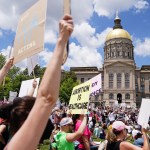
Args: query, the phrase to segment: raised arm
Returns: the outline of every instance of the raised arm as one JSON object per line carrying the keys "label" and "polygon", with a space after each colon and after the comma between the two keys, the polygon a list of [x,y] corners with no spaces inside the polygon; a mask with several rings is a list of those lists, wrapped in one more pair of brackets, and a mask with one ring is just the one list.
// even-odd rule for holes
{"label": "raised arm", "polygon": [[34,79],[32,84],[32,88],[30,90],[27,94],[27,96],[33,96],[34,94],[34,92],[37,86],[37,82],[36,79]]}
{"label": "raised arm", "polygon": [[84,114],[82,122],[80,126],[76,132],[72,133],[68,133],[66,137],[66,139],[68,142],[72,142],[78,139],[83,135],[85,128],[87,124],[87,116],[85,115]]}
{"label": "raised arm", "polygon": [[4,78],[7,74],[11,67],[12,67],[14,58],[11,58],[7,61],[6,61],[5,65],[3,67],[0,71],[0,84],[2,82]]}
{"label": "raised arm", "polygon": [[62,20],[61,20],[59,25],[60,29],[59,28],[60,31],[56,46],[53,55],[49,64],[45,72],[40,86],[38,92],[37,98],[35,103],[27,119],[20,129],[14,136],[10,142],[7,148],[7,149],[12,150],[35,150],[39,142],[41,136],[47,123],[49,117],[56,102],[58,98],[60,82],[61,72],[61,68],[63,57],[64,50],[67,42],[73,30],[73,24],[72,17],[68,15],[65,15]]}

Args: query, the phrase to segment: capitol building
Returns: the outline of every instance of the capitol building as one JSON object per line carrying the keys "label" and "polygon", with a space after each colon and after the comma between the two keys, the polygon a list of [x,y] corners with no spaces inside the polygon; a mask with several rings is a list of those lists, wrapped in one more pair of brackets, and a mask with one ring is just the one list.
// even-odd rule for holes
{"label": "capitol building", "polygon": [[121,19],[120,19],[117,14],[116,17],[114,21],[114,25],[113,29],[106,37],[105,43],[104,46],[104,63],[102,68],[92,67],[72,67],[71,66],[70,71],[74,71],[76,75],[78,80],[82,83],[101,73],[102,77],[102,88],[103,92],[91,99],[91,102],[95,103],[96,102],[100,102],[105,104],[105,106],[113,106],[117,100],[119,104],[120,103],[125,103],[127,107],[128,106],[135,106],[139,107],[141,103],[142,98],[150,98],[150,65],[144,65],[140,68],[137,67],[134,58],[134,48],[130,34],[125,30],[123,28],[121,24]]}

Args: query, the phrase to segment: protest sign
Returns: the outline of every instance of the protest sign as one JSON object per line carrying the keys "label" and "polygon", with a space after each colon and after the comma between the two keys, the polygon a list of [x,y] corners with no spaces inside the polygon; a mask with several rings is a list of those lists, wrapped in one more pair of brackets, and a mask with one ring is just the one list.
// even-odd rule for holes
{"label": "protest sign", "polygon": [[81,114],[81,110],[84,110],[85,114],[86,113],[88,108],[89,98],[91,87],[91,83],[92,82],[88,81],[75,87],[73,89],[69,104],[69,109],[70,109],[72,114]]}
{"label": "protest sign", "polygon": [[27,58],[27,62],[28,74],[30,75],[34,69],[38,62],[38,55],[34,55],[34,56]]}
{"label": "protest sign", "polygon": [[[27,96],[29,92],[32,88],[32,86],[34,79],[29,80],[23,81],[22,80],[21,89],[20,87],[19,97]],[[36,97],[39,83],[40,79],[41,78],[36,78],[37,84],[37,86],[34,92],[34,95],[32,96]]]}
{"label": "protest sign", "polygon": [[102,91],[102,85],[101,78],[101,74],[98,75],[89,80],[91,83],[91,91],[90,96],[95,96],[101,93]]}
{"label": "protest sign", "polygon": [[14,102],[13,101],[17,96],[18,93],[17,92],[9,91],[9,97],[8,101],[10,102]]}
{"label": "protest sign", "polygon": [[150,108],[149,110],[150,103],[150,99],[146,99],[142,98],[142,101],[139,113],[138,120],[138,124],[141,124],[139,125],[144,126],[146,123],[147,125],[149,120],[150,114]]}
{"label": "protest sign", "polygon": [[14,64],[26,58],[38,53],[44,49],[44,36],[45,26],[46,14],[47,4],[47,0],[39,0],[39,1],[25,12],[21,17],[18,24],[16,35],[14,43],[14,48],[13,52],[14,60]]}

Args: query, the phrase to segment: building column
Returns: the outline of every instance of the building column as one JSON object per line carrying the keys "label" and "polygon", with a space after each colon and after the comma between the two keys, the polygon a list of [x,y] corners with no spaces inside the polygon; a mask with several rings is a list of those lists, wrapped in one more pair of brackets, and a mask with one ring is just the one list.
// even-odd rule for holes
{"label": "building column", "polygon": [[133,78],[132,71],[130,71],[130,88],[134,87],[133,86]]}
{"label": "building column", "polygon": [[125,88],[125,74],[126,73],[122,72],[122,81],[121,79],[122,84],[122,88]]}
{"label": "building column", "polygon": [[116,88],[117,88],[117,75],[115,71],[114,76],[114,83],[113,87]]}

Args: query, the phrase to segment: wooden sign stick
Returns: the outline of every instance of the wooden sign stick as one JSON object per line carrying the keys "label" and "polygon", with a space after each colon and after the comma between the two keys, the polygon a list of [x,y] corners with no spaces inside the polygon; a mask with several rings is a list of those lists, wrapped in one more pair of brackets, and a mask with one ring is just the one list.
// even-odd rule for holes
{"label": "wooden sign stick", "polygon": [[[64,0],[64,14],[69,14],[70,16],[71,12],[71,0]],[[68,41],[63,55],[63,61],[62,65],[66,62],[69,52],[69,41]]]}

